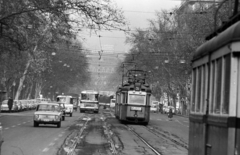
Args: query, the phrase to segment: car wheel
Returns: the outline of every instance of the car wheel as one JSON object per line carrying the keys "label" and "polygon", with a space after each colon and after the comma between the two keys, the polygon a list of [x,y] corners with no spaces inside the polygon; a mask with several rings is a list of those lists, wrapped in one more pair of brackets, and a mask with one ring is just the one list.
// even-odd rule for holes
{"label": "car wheel", "polygon": [[38,127],[40,125],[38,123],[34,121],[34,127]]}
{"label": "car wheel", "polygon": [[65,116],[62,116],[62,120],[64,121],[65,120]]}
{"label": "car wheel", "polygon": [[57,127],[60,128],[61,126],[61,121],[57,123]]}
{"label": "car wheel", "polygon": [[70,117],[72,117],[72,113],[70,113]]}

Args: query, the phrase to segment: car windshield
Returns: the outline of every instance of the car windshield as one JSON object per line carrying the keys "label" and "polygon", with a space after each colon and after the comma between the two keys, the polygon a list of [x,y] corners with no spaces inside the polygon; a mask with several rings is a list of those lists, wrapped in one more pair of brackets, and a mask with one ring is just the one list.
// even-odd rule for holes
{"label": "car windshield", "polygon": [[98,101],[98,94],[81,94],[81,100],[87,100],[94,101]]}
{"label": "car windshield", "polygon": [[39,105],[37,109],[37,111],[59,111],[60,110],[58,105],[53,105],[41,104],[43,105]]}

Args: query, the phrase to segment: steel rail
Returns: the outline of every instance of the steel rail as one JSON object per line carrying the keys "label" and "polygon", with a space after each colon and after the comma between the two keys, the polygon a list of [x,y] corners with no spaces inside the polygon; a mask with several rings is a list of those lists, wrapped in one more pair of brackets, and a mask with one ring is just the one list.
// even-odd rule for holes
{"label": "steel rail", "polygon": [[141,137],[143,136],[141,136],[137,133],[130,127],[127,125],[126,125],[130,132],[131,131],[133,133],[145,144],[157,155],[163,155],[158,151],[150,144],[145,140]]}
{"label": "steel rail", "polygon": [[188,150],[188,145],[183,142],[181,142],[175,139],[170,137],[163,133],[157,132],[153,132],[155,131],[151,130],[155,128],[153,126],[152,129],[149,127],[145,127],[148,131],[152,133],[157,135],[158,137],[158,135],[163,137],[169,140],[179,146],[184,148]]}

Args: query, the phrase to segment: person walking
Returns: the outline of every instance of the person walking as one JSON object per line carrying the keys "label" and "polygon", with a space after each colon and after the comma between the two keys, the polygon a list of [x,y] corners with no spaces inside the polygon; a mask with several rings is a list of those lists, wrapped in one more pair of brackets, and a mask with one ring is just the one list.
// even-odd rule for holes
{"label": "person walking", "polygon": [[173,115],[172,108],[169,109],[168,117],[171,122]]}
{"label": "person walking", "polygon": [[8,101],[7,105],[8,103],[9,112],[12,112],[13,100],[10,96],[9,98]]}

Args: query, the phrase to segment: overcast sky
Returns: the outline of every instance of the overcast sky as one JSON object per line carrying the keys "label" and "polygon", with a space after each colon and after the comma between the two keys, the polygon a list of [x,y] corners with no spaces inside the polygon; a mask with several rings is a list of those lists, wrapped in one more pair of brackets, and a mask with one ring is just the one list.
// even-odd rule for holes
{"label": "overcast sky", "polygon": [[[156,11],[167,10],[180,6],[181,0],[112,0],[116,5],[124,11],[125,18],[126,18],[130,25],[128,26],[132,29],[137,28],[147,28],[149,24],[147,19],[154,19],[155,17],[155,13]],[[114,50],[115,53],[120,53],[127,52],[131,45],[125,44],[126,35],[122,32],[116,31],[109,32],[103,31],[97,34],[102,36],[99,41],[99,37],[95,34],[91,33],[91,37],[90,34],[87,30],[80,33],[81,37],[87,38],[84,41],[84,48],[90,49],[91,50],[95,49],[96,50],[101,50],[101,48],[100,43],[102,46],[102,48],[110,50]]]}

